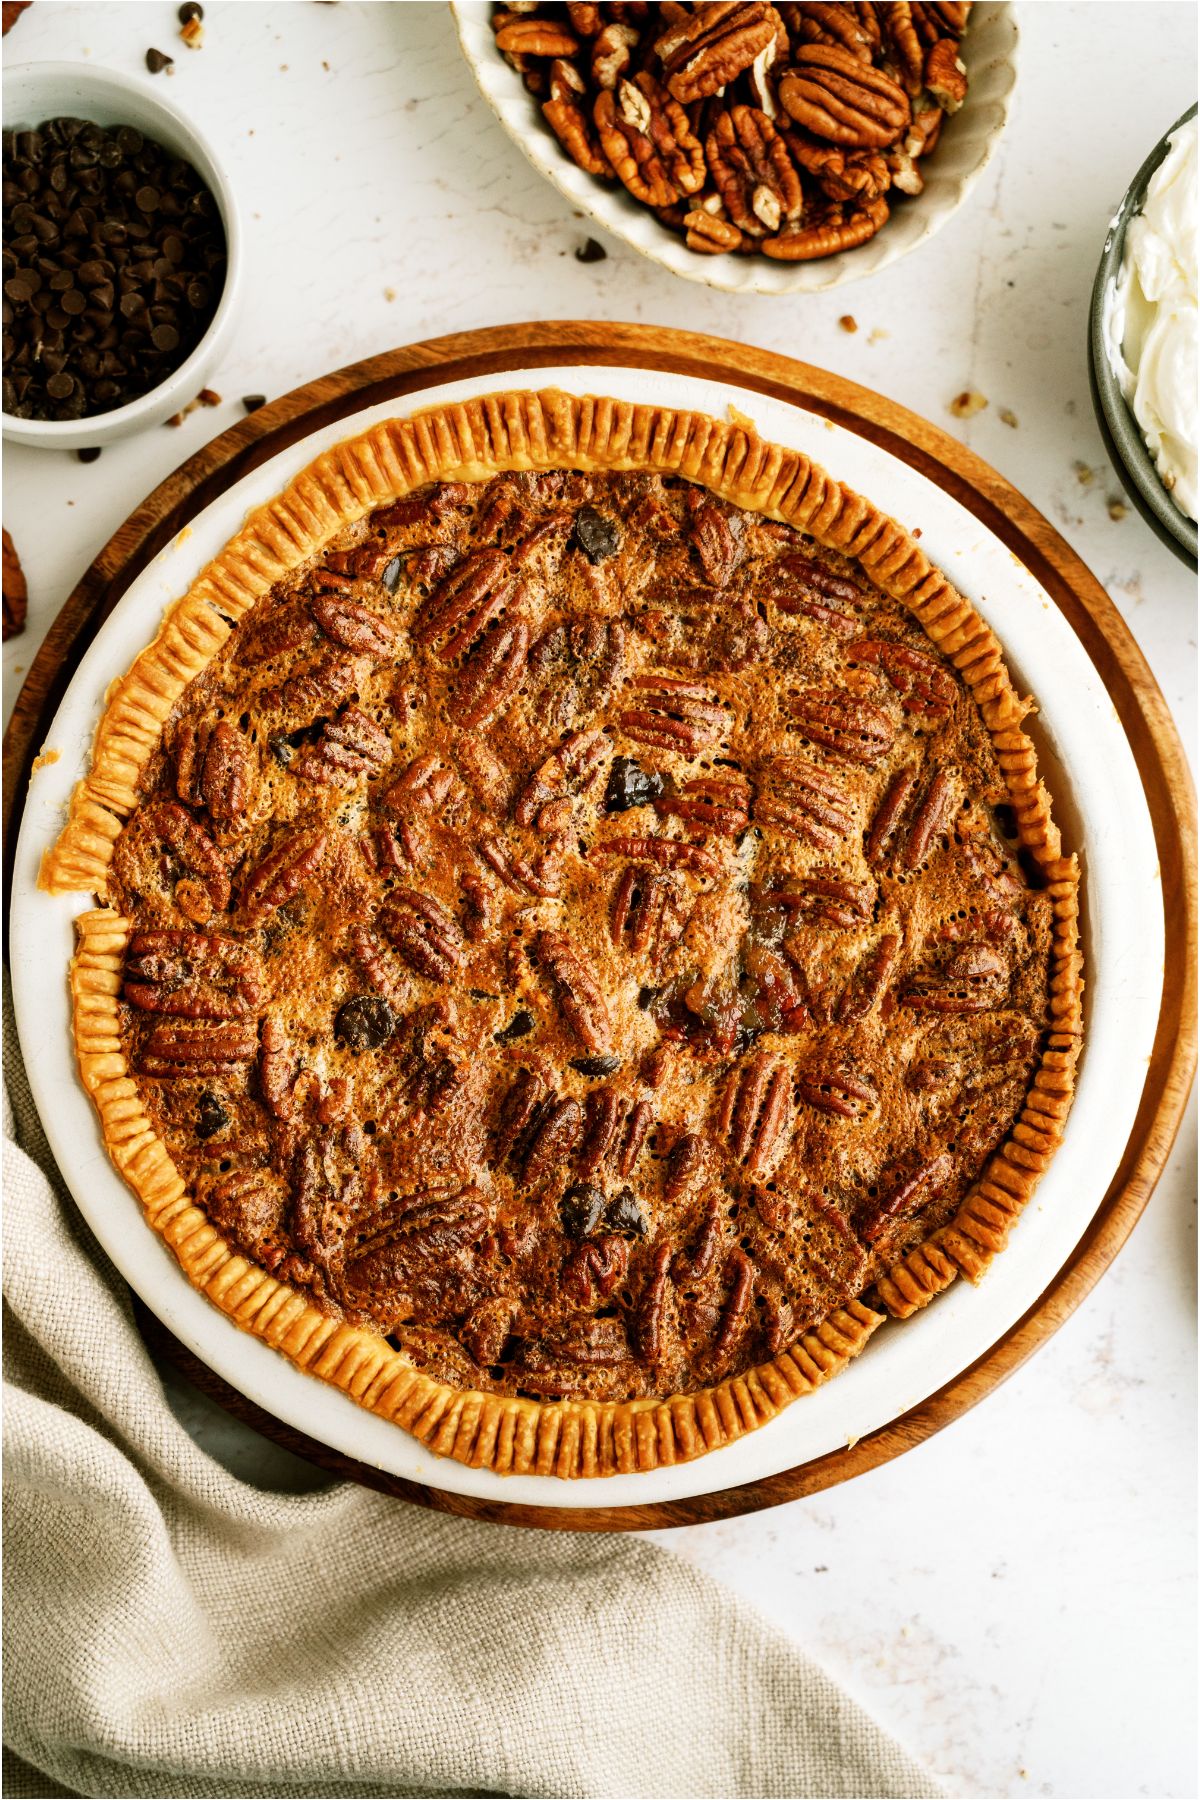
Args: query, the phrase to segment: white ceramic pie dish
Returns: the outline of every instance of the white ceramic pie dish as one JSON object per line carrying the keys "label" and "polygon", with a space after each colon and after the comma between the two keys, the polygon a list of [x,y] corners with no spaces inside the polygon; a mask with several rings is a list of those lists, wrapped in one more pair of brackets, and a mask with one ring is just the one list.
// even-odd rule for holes
{"label": "white ceramic pie dish", "polygon": [[757,1431],[694,1462],[643,1474],[584,1480],[498,1475],[436,1457],[403,1430],[372,1414],[240,1330],[192,1288],[108,1160],[94,1112],[75,1071],[65,970],[73,947],[72,920],[90,904],[85,895],[44,896],[35,889],[40,855],[58,833],[72,786],[83,770],[106,688],[152,636],[161,614],[235,531],[249,508],[267,499],[318,451],[404,408],[391,403],[365,410],[277,456],[216,500],[138,576],[81,662],[43,748],[57,754],[34,773],[15,858],[10,943],[18,1026],[29,1075],[54,1153],[79,1206],[114,1263],[164,1324],[219,1375],[268,1412],[338,1451],[403,1478],[486,1500],[566,1507],[617,1506],[677,1500],[756,1481],[842,1447],[886,1425],[970,1366],[1026,1313],[1070,1255],[1109,1185],[1131,1131],[1155,1034],[1163,983],[1163,910],[1152,825],[1135,763],[1107,691],[1061,613],[1009,550],[955,500],[886,452],[812,413],[737,387],[641,369],[575,367],[512,372],[423,390],[418,405],[443,404],[502,387],[553,386],[723,414],[731,403],[754,419],[764,436],[803,450],[922,534],[922,544],[1000,634],[1017,687],[1037,694],[1042,709],[1032,728],[1067,846],[1083,852],[1087,1031],[1075,1102],[1063,1144],[1006,1250],[977,1290],[959,1282],[915,1319],[886,1325],[843,1374]]}
{"label": "white ceramic pie dish", "polygon": [[616,183],[609,186],[587,175],[566,154],[541,116],[539,103],[526,91],[521,77],[495,48],[489,0],[451,0],[461,48],[480,89],[502,125],[533,164],[578,209],[605,230],[675,274],[728,292],[774,294],[818,293],[880,271],[931,238],[964,203],[993,156],[1012,109],[1019,37],[1015,6],[998,0],[982,0],[974,7],[961,50],[970,81],[969,96],[960,111],[946,121],[936,152],[922,165],[926,186],[920,197],[897,206],[879,234],[856,250],[813,262],[784,264],[761,256],[710,256],[696,253]]}

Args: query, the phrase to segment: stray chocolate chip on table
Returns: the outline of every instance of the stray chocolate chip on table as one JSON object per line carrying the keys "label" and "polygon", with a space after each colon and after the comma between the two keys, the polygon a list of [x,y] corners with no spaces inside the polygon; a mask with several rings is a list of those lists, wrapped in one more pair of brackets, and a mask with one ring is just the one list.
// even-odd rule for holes
{"label": "stray chocolate chip on table", "polygon": [[145,60],[147,68],[151,74],[157,74],[163,72],[173,73],[174,64],[173,58],[157,49],[152,47],[145,52]]}
{"label": "stray chocolate chip on table", "polygon": [[101,447],[86,447],[76,450],[77,458],[82,463],[89,464],[99,459],[101,452]]}
{"label": "stray chocolate chip on table", "polygon": [[607,250],[596,240],[589,237],[583,245],[576,248],[574,252],[575,258],[582,263],[587,264],[594,263],[607,259]]}
{"label": "stray chocolate chip on table", "polygon": [[242,403],[247,413],[252,413],[258,410],[266,404],[266,396],[261,394],[243,396]]}
{"label": "stray chocolate chip on table", "polygon": [[217,203],[194,168],[131,125],[104,127],[66,116],[45,121],[38,128],[3,131],[3,401],[5,413],[20,418],[70,420],[99,415],[153,390],[186,359],[210,325],[225,281],[226,240]]}

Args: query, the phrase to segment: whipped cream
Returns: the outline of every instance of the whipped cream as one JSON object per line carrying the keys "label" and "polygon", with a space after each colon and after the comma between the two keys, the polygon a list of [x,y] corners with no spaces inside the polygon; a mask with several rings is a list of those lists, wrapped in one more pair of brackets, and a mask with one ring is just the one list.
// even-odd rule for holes
{"label": "whipped cream", "polygon": [[1197,123],[1195,117],[1171,135],[1166,156],[1150,180],[1141,209],[1128,223],[1119,273],[1105,296],[1103,326],[1109,362],[1156,464],[1160,478],[1181,510],[1191,519],[1197,518],[1198,456],[1198,394],[1197,227]]}

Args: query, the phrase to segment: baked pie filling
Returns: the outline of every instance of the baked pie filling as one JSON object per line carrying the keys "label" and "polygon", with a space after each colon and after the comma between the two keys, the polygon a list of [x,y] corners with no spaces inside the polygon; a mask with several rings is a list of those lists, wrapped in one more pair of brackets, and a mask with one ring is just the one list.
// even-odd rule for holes
{"label": "baked pie filling", "polygon": [[[117,1159],[149,1205],[191,1220],[192,1276],[233,1313],[284,1348],[463,1460],[576,1474],[683,1458],[736,1435],[842,1364],[888,1311],[904,1315],[994,1253],[1058,1140],[1080,1035],[1075,862],[1062,856],[995,641],[909,538],[794,455],[697,416],[625,408],[621,454],[581,438],[581,400],[513,395],[509,417],[548,419],[559,441],[513,450],[513,427],[463,407],[458,450],[429,451],[281,546],[255,519],[225,555],[243,595],[234,607],[211,568],[184,606],[207,608],[214,635],[164,689],[121,802],[108,782],[102,909],[85,917],[75,980],[80,1061]],[[100,885],[77,861],[107,766],[102,725],[95,768],[48,872],[48,885]],[[641,420],[683,421],[680,452],[628,446]],[[824,514],[814,521],[779,482],[797,464]],[[139,1119],[135,1154],[100,1090],[117,1074],[121,1119]],[[103,1071],[87,1063],[98,1003],[107,1033]]]}

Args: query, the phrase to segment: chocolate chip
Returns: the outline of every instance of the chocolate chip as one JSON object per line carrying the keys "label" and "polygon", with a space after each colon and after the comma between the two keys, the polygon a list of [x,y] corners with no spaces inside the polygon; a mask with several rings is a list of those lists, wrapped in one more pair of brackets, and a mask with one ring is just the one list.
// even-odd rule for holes
{"label": "chocolate chip", "polygon": [[101,447],[88,447],[79,449],[76,453],[78,460],[82,463],[92,463],[99,459],[101,452]]}
{"label": "chocolate chip", "polygon": [[560,1203],[559,1211],[563,1229],[568,1236],[580,1238],[588,1236],[594,1232],[604,1216],[606,1200],[603,1190],[594,1184],[584,1183],[573,1186],[566,1191]]}
{"label": "chocolate chip", "polygon": [[590,1078],[601,1078],[613,1073],[620,1067],[621,1059],[618,1055],[609,1054],[575,1058],[570,1059],[570,1067]]}
{"label": "chocolate chip", "polygon": [[536,1021],[533,1014],[526,1009],[519,1009],[506,1026],[494,1034],[494,1042],[501,1044],[508,1044],[528,1035],[534,1029]]}
{"label": "chocolate chip", "polygon": [[266,404],[266,396],[261,394],[243,396],[242,403],[247,413],[253,413]]}
{"label": "chocolate chip", "polygon": [[335,1019],[335,1034],[354,1052],[377,1048],[391,1037],[397,1024],[397,1016],[388,1002],[379,995],[355,996],[338,1010]]}
{"label": "chocolate chip", "polygon": [[203,6],[196,0],[186,0],[178,9],[178,17],[181,24],[186,24],[194,20],[203,20]]}
{"label": "chocolate chip", "polygon": [[613,1232],[644,1237],[648,1235],[649,1223],[639,1200],[630,1188],[626,1187],[619,1192],[608,1205],[604,1218],[605,1227]]}
{"label": "chocolate chip", "polygon": [[148,48],[145,57],[146,66],[151,74],[157,74],[161,72],[173,70],[173,58],[155,48]]}
{"label": "chocolate chip", "polygon": [[575,259],[581,263],[588,264],[599,262],[607,259],[607,250],[596,240],[589,237],[582,246],[578,246],[574,252]]}
{"label": "chocolate chip", "polygon": [[605,808],[608,813],[619,813],[650,803],[662,794],[664,787],[663,777],[655,771],[644,770],[632,757],[616,757],[612,763],[605,796]]}
{"label": "chocolate chip", "polygon": [[592,507],[584,505],[577,513],[575,523],[575,537],[591,563],[596,564],[616,554],[621,544],[621,535],[617,523]]}
{"label": "chocolate chip", "polygon": [[230,1123],[230,1115],[217,1096],[208,1089],[200,1094],[197,1106],[197,1119],[195,1127],[195,1135],[202,1140],[207,1140],[215,1135]]}

